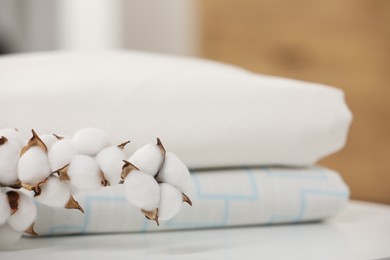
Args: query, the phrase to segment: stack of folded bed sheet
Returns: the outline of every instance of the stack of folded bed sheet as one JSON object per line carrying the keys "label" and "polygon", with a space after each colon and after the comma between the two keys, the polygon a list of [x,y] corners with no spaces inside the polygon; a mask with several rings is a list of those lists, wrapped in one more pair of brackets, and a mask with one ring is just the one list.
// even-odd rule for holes
{"label": "stack of folded bed sheet", "polygon": [[160,230],[217,227],[298,222],[320,220],[333,216],[343,209],[349,199],[349,189],[337,172],[317,165],[317,161],[341,149],[345,144],[352,116],[346,104],[341,90],[323,85],[257,74],[231,66],[204,60],[128,51],[109,51],[105,52],[61,52],[6,56],[0,59],[1,111],[0,128],[16,127],[27,136],[32,127],[39,133],[73,134],[77,130],[84,127],[95,127],[104,130],[119,143],[128,140],[133,140],[125,152],[129,155],[143,144],[153,142],[158,136],[168,149],[178,155],[190,169],[193,182],[191,194],[193,207],[185,207],[172,219],[157,226],[143,217],[140,211],[127,202],[121,185],[110,187],[94,192],[79,193],[74,196],[85,210],[84,214],[74,210],[52,208],[38,204],[38,215],[35,230],[43,235]]}

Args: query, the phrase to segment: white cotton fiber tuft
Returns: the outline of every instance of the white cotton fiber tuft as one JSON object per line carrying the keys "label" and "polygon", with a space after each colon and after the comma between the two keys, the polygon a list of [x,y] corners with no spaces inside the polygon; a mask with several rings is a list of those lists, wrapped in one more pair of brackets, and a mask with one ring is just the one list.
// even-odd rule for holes
{"label": "white cotton fiber tuft", "polygon": [[11,214],[11,210],[9,205],[8,198],[6,194],[0,191],[0,225],[2,225],[8,219]]}
{"label": "white cotton fiber tuft", "polygon": [[50,166],[52,171],[55,171],[62,168],[68,164],[69,164],[71,160],[77,153],[77,151],[72,142],[70,139],[61,139],[54,143],[48,153],[48,155]]}
{"label": "white cotton fiber tuft", "polygon": [[129,173],[125,179],[124,184],[126,199],[131,203],[138,207],[147,211],[151,211],[156,209],[158,207],[160,199],[160,188],[158,184],[155,179],[151,176],[147,174],[140,171],[134,170]]}
{"label": "white cotton fiber tuft", "polygon": [[94,158],[86,155],[75,155],[72,159],[69,166],[67,173],[70,179],[70,183],[79,191],[84,191],[97,190],[101,188],[102,186],[100,175],[100,170],[97,163]]}
{"label": "white cotton fiber tuft", "polygon": [[115,185],[119,183],[121,180],[121,175],[123,163],[123,160],[125,160],[125,156],[122,150],[116,146],[110,146],[100,151],[96,157],[96,160],[100,168],[103,172],[106,179],[107,180],[108,180],[111,185]]}
{"label": "white cotton fiber tuft", "polygon": [[61,182],[58,177],[52,176],[50,176],[41,188],[41,194],[40,194],[34,198],[40,203],[53,207],[64,207],[71,197],[70,190],[67,183]]}
{"label": "white cotton fiber tuft", "polygon": [[17,242],[20,238],[22,234],[22,232],[19,232],[10,227],[8,224],[2,224],[4,225],[0,225],[0,247],[3,246],[8,246],[13,244]]}
{"label": "white cotton fiber tuft", "polygon": [[27,142],[17,130],[13,129],[1,129],[0,132],[0,136],[4,136],[5,137],[9,140],[11,140],[18,144],[19,148],[22,148]]}
{"label": "white cotton fiber tuft", "polygon": [[28,149],[22,156],[18,162],[18,176],[20,180],[24,183],[35,184],[42,181],[49,176],[51,172],[47,155],[40,147],[35,146]]}
{"label": "white cotton fiber tuft", "polygon": [[16,183],[18,179],[17,169],[18,159],[19,161],[20,148],[18,144],[10,139],[9,140],[4,143],[5,144],[0,145],[0,183],[7,185],[15,184]]}
{"label": "white cotton fiber tuft", "polygon": [[163,162],[163,155],[158,145],[154,144],[147,144],[136,151],[128,160],[131,163],[143,172],[153,176],[155,176],[160,168]]}
{"label": "white cotton fiber tuft", "polygon": [[183,197],[181,192],[177,189],[171,185],[166,183],[161,183],[160,186],[160,192],[161,196],[160,201],[159,210],[158,212],[160,221],[161,220],[167,220],[171,218],[178,213],[180,209],[183,202]]}
{"label": "white cotton fiber tuft", "polygon": [[191,186],[191,180],[190,173],[187,167],[177,156],[172,153],[167,153],[164,164],[160,170],[157,179],[160,182],[168,183],[174,186],[184,193],[186,193],[190,190]]}
{"label": "white cotton fiber tuft", "polygon": [[37,211],[35,204],[33,203],[33,199],[28,196],[24,194],[19,192],[18,207],[17,211],[8,218],[7,222],[14,230],[24,232],[34,221],[36,217]]}
{"label": "white cotton fiber tuft", "polygon": [[49,150],[56,141],[58,141],[58,139],[52,134],[43,134],[45,135],[40,135],[39,137],[46,146],[48,150]]}
{"label": "white cotton fiber tuft", "polygon": [[85,128],[79,130],[73,135],[72,140],[74,146],[79,153],[91,156],[95,156],[99,151],[106,147],[110,145],[110,139],[108,135],[103,131],[99,129],[93,128]]}

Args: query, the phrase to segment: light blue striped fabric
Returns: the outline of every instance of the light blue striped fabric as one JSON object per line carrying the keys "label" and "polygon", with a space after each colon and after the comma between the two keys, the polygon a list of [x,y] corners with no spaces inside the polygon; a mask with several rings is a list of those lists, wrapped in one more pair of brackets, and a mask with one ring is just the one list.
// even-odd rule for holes
{"label": "light blue striped fabric", "polygon": [[347,203],[349,196],[348,188],[340,177],[338,173],[325,168],[319,167],[289,169],[285,168],[262,168],[244,168],[240,169],[202,172],[192,172],[193,190],[189,195],[193,202],[193,208],[184,203],[179,214],[169,221],[163,222],[158,228],[155,223],[144,218],[139,210],[127,202],[124,196],[122,185],[106,188],[97,192],[80,194],[76,197],[84,209],[85,215],[75,210],[55,209],[38,204],[38,215],[36,225],[37,232],[42,235],[53,235],[58,234],[145,231],[176,229],[201,228],[298,222],[324,219],[338,213]]}

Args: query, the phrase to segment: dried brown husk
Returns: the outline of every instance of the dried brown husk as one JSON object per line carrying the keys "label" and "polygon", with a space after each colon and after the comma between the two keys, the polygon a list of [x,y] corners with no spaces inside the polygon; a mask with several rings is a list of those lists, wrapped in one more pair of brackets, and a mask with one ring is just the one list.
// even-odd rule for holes
{"label": "dried brown husk", "polygon": [[107,180],[105,176],[103,171],[100,171],[100,177],[101,183],[103,187],[110,186],[111,186],[110,182]]}
{"label": "dried brown husk", "polygon": [[14,189],[18,189],[22,188],[21,182],[19,181],[16,182],[16,183],[9,185],[7,185],[0,183],[0,187],[5,187]]}
{"label": "dried brown husk", "polygon": [[2,145],[6,143],[7,141],[8,143],[8,139],[6,137],[2,136],[0,138],[0,145]]}
{"label": "dried brown husk", "polygon": [[21,183],[21,187],[29,191],[33,191],[34,192],[34,196],[39,196],[41,193],[41,186],[45,184],[48,178],[45,178],[43,181],[39,182],[38,183],[33,185],[26,183]]}
{"label": "dried brown husk", "polygon": [[124,142],[118,145],[117,147],[122,150],[124,149],[126,145],[130,143],[132,141],[127,141],[125,142]]}
{"label": "dried brown husk", "polygon": [[31,130],[33,135],[29,141],[28,141],[27,145],[22,148],[20,153],[20,157],[32,147],[36,147],[36,146],[40,148],[46,153],[48,152],[47,147],[34,130]]}
{"label": "dried brown husk", "polygon": [[66,209],[77,209],[81,211],[83,214],[84,212],[83,208],[79,205],[79,204],[73,197],[72,195],[69,200],[65,206]]}
{"label": "dried brown husk", "polygon": [[161,141],[160,138],[157,138],[157,145],[160,150],[161,153],[163,157],[163,159],[159,169],[158,168],[157,174],[153,177],[157,178],[158,174],[165,162],[166,154],[166,150]]}
{"label": "dried brown husk", "polygon": [[53,173],[57,173],[58,177],[59,177],[60,181],[65,182],[65,181],[69,181],[70,179],[67,173],[68,172],[69,164],[68,164],[63,167],[53,172]]}
{"label": "dried brown husk", "polygon": [[182,194],[183,202],[185,202],[189,204],[191,206],[192,206],[192,202],[188,196],[183,193]]}
{"label": "dried brown husk", "polygon": [[125,160],[123,160],[124,164],[122,168],[121,178],[122,180],[123,181],[131,171],[135,170],[139,170],[138,168],[131,163]]}
{"label": "dried brown husk", "polygon": [[141,211],[145,216],[146,218],[150,220],[154,220],[157,224],[157,226],[159,226],[158,213],[158,208],[156,208],[156,209],[152,211],[148,211],[141,209]]}
{"label": "dried brown husk", "polygon": [[163,160],[165,160],[166,152],[166,150],[161,141],[160,138],[157,138],[157,145],[159,148],[163,156]]}
{"label": "dried brown husk", "polygon": [[61,140],[65,138],[62,136],[56,135],[58,134],[53,134],[54,138],[55,136],[57,140]]}
{"label": "dried brown husk", "polygon": [[33,236],[37,236],[39,235],[35,232],[34,227],[34,223],[32,223],[24,232]]}
{"label": "dried brown husk", "polygon": [[9,191],[6,193],[8,200],[8,201],[11,211],[11,215],[15,214],[18,209],[20,194],[17,192],[13,191]]}

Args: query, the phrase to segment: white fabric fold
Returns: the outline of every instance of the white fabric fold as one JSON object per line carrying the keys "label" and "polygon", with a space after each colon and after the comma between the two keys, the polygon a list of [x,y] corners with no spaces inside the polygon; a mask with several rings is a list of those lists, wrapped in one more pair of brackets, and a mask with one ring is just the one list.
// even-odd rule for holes
{"label": "white fabric fold", "polygon": [[154,142],[156,137],[160,137],[168,149],[178,155],[191,168],[252,165],[312,165],[318,160],[342,148],[345,142],[352,115],[345,103],[342,91],[323,85],[255,74],[235,67],[193,58],[184,58],[128,51],[106,52],[60,52],[4,56],[0,58],[0,128],[17,128],[27,136],[33,127],[40,134],[53,133],[70,135],[82,127],[98,127],[108,132],[118,144],[127,140],[132,140],[128,153],[147,143]]}
{"label": "white fabric fold", "polygon": [[159,227],[152,221],[145,219],[139,209],[126,202],[122,185],[108,187],[96,192],[77,194],[76,198],[84,209],[85,215],[76,210],[53,208],[38,204],[38,215],[35,228],[40,235],[122,232],[157,231],[179,229],[219,227],[284,223],[292,223],[319,220],[335,215],[346,205],[349,195],[348,188],[340,177],[338,173],[322,167],[314,166],[315,167],[290,169],[284,168],[245,168],[239,169],[202,172],[192,172],[193,190],[189,196],[193,202],[193,208],[184,203],[180,212],[169,221],[161,222]]}

